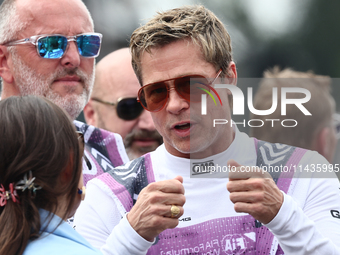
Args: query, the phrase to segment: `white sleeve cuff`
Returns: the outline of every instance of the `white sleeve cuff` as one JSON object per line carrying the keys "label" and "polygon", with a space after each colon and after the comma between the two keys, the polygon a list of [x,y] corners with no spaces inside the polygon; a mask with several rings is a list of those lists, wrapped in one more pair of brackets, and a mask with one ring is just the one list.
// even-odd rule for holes
{"label": "white sleeve cuff", "polygon": [[142,255],[146,254],[148,249],[150,248],[153,243],[146,240],[137,233],[131,226],[127,219],[126,213],[119,223],[114,229],[106,241],[106,243],[101,249],[104,255],[120,254]]}
{"label": "white sleeve cuff", "polygon": [[274,233],[277,231],[280,231],[285,225],[291,213],[291,209],[292,204],[291,203],[293,202],[291,197],[287,195],[282,191],[281,191],[283,195],[283,202],[279,211],[277,214],[269,223],[265,224],[264,225]]}
{"label": "white sleeve cuff", "polygon": [[291,196],[284,194],[284,201],[278,213],[271,222],[265,225],[274,234],[285,254],[303,255],[307,254],[311,255],[322,254],[340,254],[339,248],[329,239],[324,237],[317,229],[314,222],[308,218]]}

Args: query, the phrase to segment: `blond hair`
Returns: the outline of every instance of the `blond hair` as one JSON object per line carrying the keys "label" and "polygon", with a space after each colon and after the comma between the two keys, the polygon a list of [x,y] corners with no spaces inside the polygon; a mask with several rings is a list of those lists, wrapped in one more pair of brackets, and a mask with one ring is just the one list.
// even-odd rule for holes
{"label": "blond hair", "polygon": [[228,66],[232,59],[232,55],[231,40],[229,35],[222,22],[210,11],[203,6],[198,5],[196,6],[186,6],[169,10],[164,12],[159,12],[148,22],[134,31],[130,40],[130,48],[132,56],[132,65],[139,81],[142,85],[142,72],[141,59],[142,55],[145,51],[150,53],[152,48],[164,46],[178,40],[185,39],[190,39],[201,47],[203,55],[206,61],[214,65],[217,70],[221,69],[226,76],[228,73]]}

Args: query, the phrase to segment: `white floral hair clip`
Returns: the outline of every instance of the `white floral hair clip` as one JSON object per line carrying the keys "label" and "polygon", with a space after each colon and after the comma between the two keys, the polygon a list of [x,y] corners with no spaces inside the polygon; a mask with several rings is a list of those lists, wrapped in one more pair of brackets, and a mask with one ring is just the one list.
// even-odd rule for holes
{"label": "white floral hair clip", "polygon": [[27,173],[25,173],[23,180],[20,180],[20,181],[16,183],[15,189],[17,190],[21,190],[23,192],[27,189],[31,191],[34,197],[35,197],[36,194],[36,190],[40,190],[42,187],[38,185],[35,185],[34,180],[37,178],[33,177],[32,171],[30,169],[29,174],[29,178],[27,178]]}

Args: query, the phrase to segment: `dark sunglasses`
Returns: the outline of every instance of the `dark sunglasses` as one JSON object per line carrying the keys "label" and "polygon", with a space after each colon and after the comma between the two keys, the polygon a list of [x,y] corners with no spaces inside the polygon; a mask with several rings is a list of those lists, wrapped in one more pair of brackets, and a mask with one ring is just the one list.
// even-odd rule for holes
{"label": "dark sunglasses", "polygon": [[191,75],[179,77],[158,82],[145,85],[139,90],[138,95],[138,100],[145,109],[152,112],[156,112],[162,110],[168,102],[170,87],[169,83],[173,81],[174,87],[179,96],[189,102],[200,102],[201,100],[202,94],[206,94],[208,91],[212,90],[218,97],[220,100],[219,96],[213,87],[209,86],[214,83],[221,73],[223,71],[220,69],[215,78],[210,82],[204,76],[198,75]]}
{"label": "dark sunglasses", "polygon": [[[84,150],[85,149],[85,145],[84,136],[82,132],[78,131],[76,131],[76,133],[78,136],[78,142],[79,140],[82,144]],[[84,152],[83,157],[89,170],[93,169],[92,168],[92,166],[90,162],[86,156]]]}
{"label": "dark sunglasses", "polygon": [[86,33],[73,36],[66,36],[57,34],[47,35],[37,35],[27,38],[10,42],[3,44],[6,46],[11,46],[25,44],[30,43],[36,46],[37,52],[40,57],[47,59],[58,59],[62,58],[67,50],[70,41],[76,41],[78,51],[81,56],[88,58],[93,58],[98,56],[100,51],[101,44],[102,38],[102,34],[98,33]]}
{"label": "dark sunglasses", "polygon": [[95,98],[90,98],[94,101],[104,104],[112,106],[116,106],[116,109],[118,117],[124,120],[133,120],[137,118],[142,114],[143,108],[139,102],[138,103],[137,98],[119,98],[116,103],[109,102],[93,97]]}

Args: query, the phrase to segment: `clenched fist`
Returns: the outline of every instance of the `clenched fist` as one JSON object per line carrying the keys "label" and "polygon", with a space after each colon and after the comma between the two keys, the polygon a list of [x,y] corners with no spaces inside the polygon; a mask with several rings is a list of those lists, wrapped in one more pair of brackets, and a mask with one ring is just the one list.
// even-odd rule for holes
{"label": "clenched fist", "polygon": [[268,172],[263,173],[260,168],[257,168],[258,171],[248,172],[241,172],[241,166],[234,160],[228,160],[228,165],[237,171],[229,172],[229,181],[227,184],[227,188],[230,193],[230,199],[234,204],[234,208],[236,212],[242,212],[250,214],[256,219],[265,224],[269,223],[277,214],[283,203],[283,195]]}
{"label": "clenched fist", "polygon": [[[179,224],[178,218],[183,215],[183,206],[185,202],[183,179],[180,175],[173,179],[151,183],[142,190],[139,195],[136,203],[128,214],[127,218],[130,224],[138,234],[148,241],[153,241],[156,236],[163,231],[169,228],[174,228]],[[171,217],[171,205],[175,205],[180,209],[180,213],[175,217]]]}

